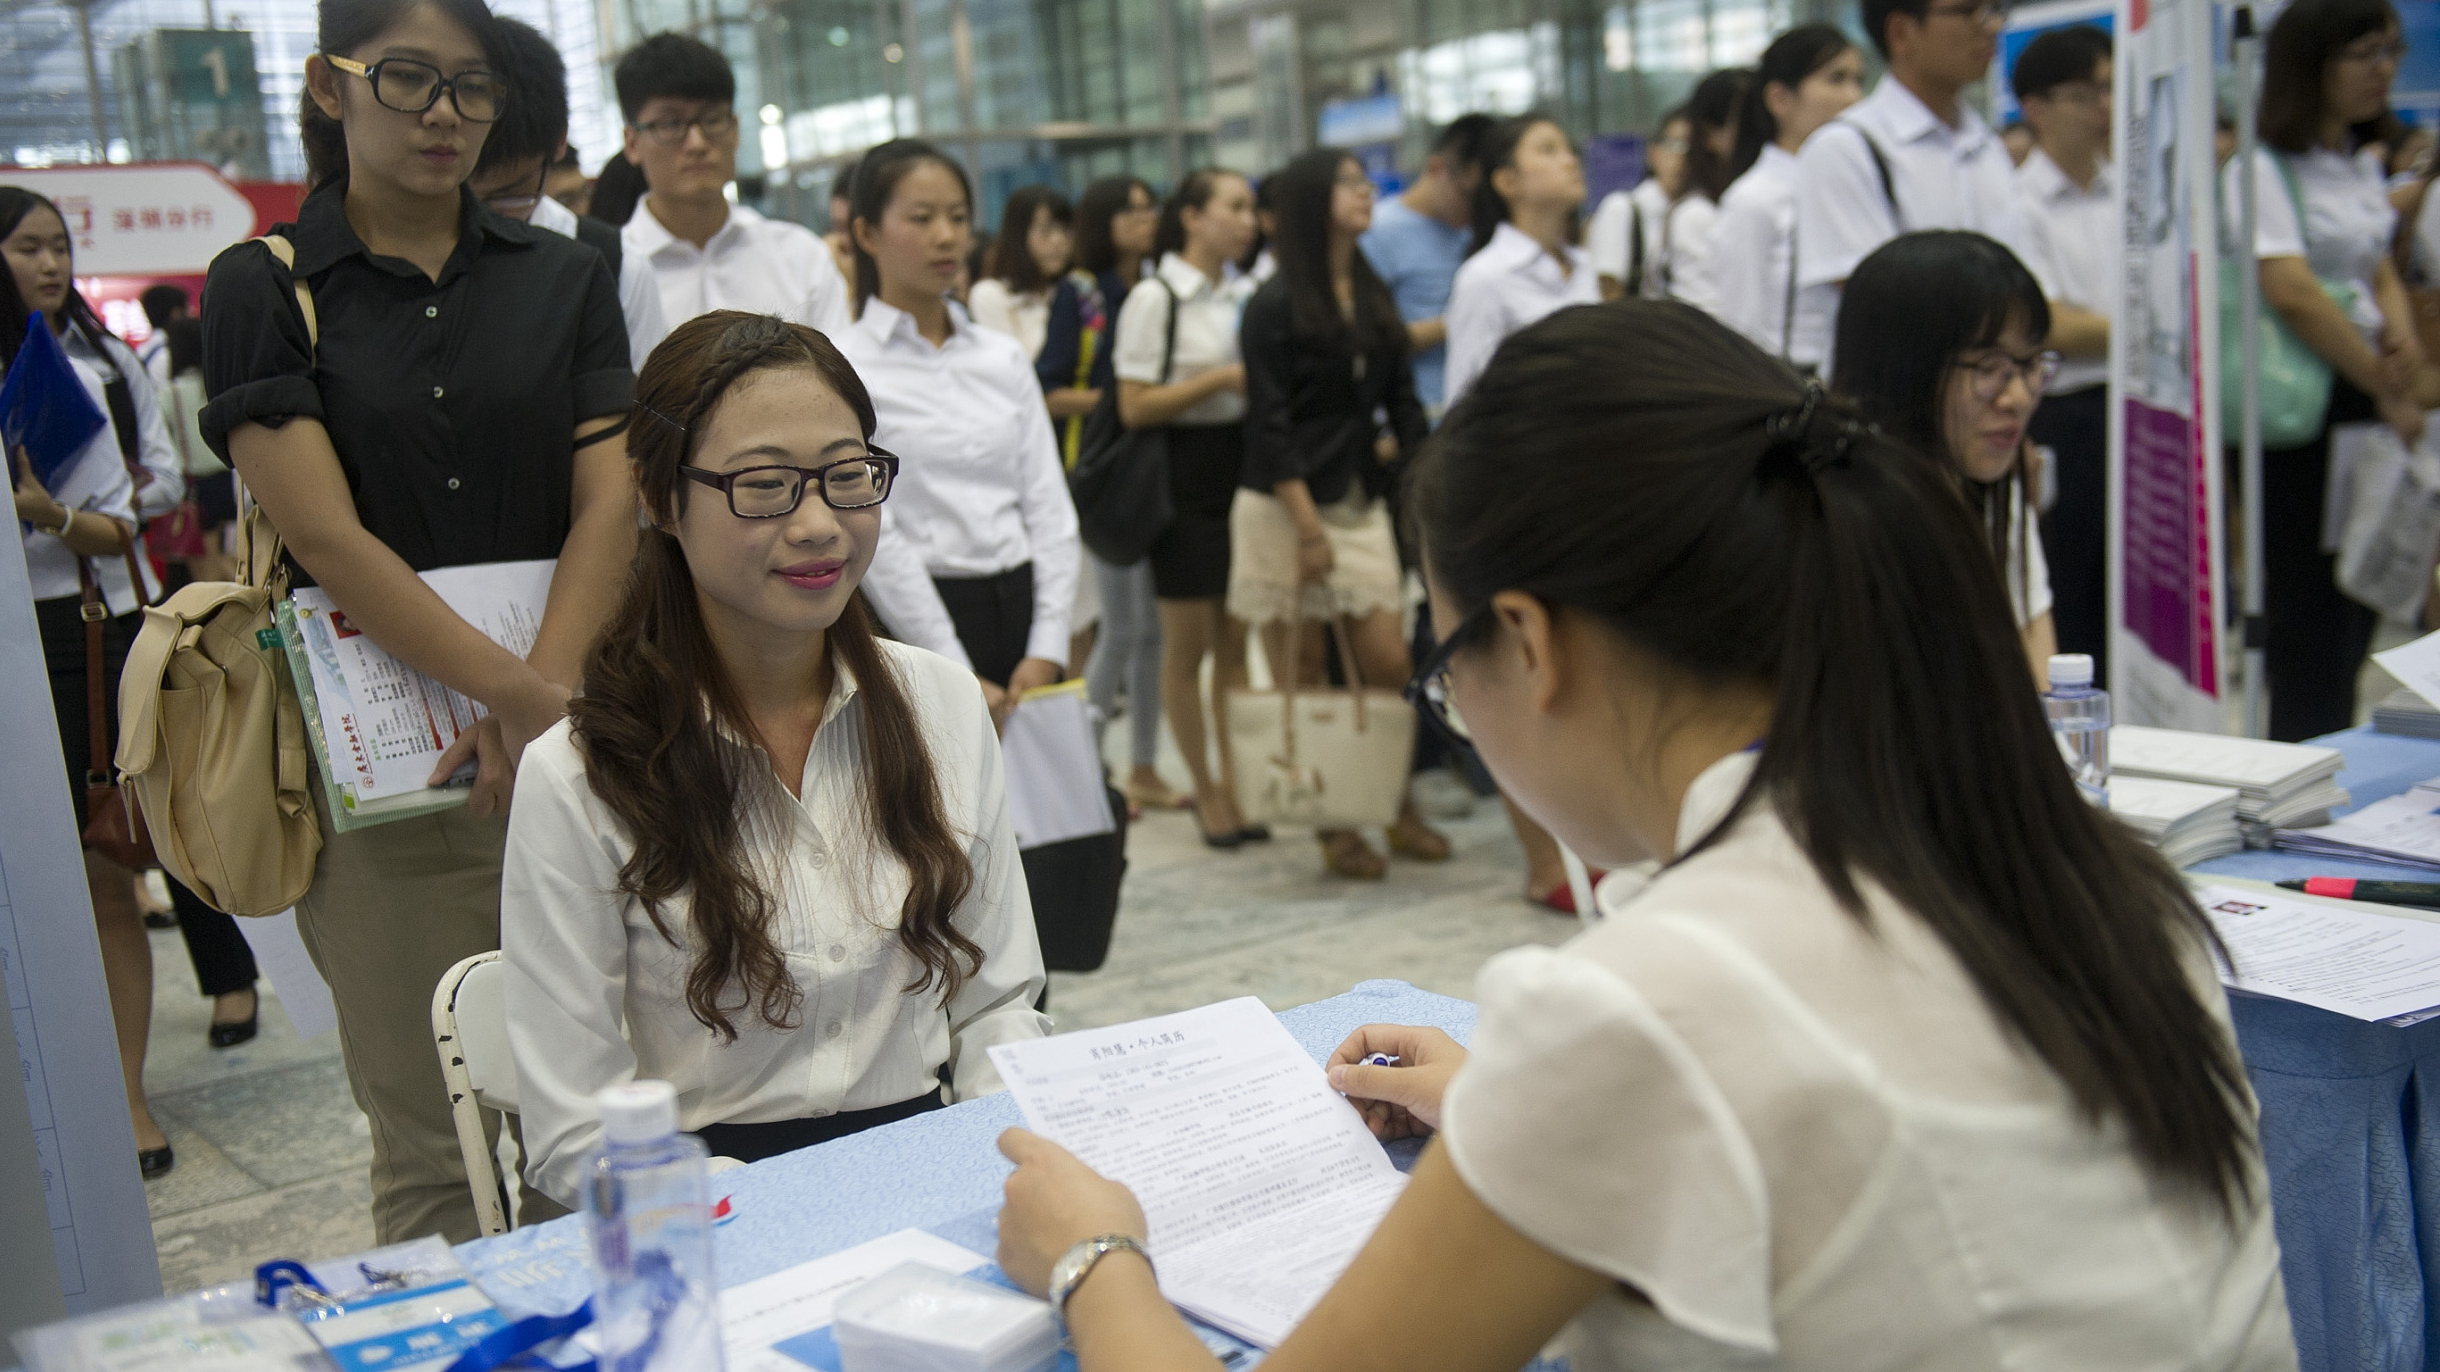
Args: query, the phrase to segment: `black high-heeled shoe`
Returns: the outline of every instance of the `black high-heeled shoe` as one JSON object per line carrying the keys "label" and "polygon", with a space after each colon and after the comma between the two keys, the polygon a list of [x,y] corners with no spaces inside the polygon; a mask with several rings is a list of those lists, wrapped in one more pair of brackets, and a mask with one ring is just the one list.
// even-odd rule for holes
{"label": "black high-heeled shoe", "polygon": [[140,1173],[143,1180],[148,1181],[159,1178],[173,1169],[176,1161],[173,1147],[165,1143],[160,1149],[139,1149],[138,1156]]}
{"label": "black high-heeled shoe", "polygon": [[226,1023],[214,1022],[208,1028],[208,1041],[214,1049],[226,1049],[252,1040],[258,1035],[260,1002],[259,989],[252,991],[254,999],[254,1009],[244,1021]]}

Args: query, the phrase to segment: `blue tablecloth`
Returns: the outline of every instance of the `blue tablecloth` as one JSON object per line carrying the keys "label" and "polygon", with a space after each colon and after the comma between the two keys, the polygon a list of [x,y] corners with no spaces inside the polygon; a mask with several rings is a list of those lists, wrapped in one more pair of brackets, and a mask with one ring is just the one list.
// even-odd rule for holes
{"label": "blue tablecloth", "polygon": [[[2400,1030],[2289,1002],[2239,995],[2231,1004],[2245,1060],[2262,1108],[2262,1135],[2291,1314],[2304,1372],[2396,1372],[2440,1366],[2440,1282],[2427,1280],[2423,1252],[2440,1253],[2440,1019]],[[2360,806],[2440,775],[2440,743],[2381,734],[2361,728],[2316,740],[2344,751],[2348,767],[2338,778]],[[2317,874],[2432,881],[2433,873],[2387,865],[2255,850],[2197,865],[2193,873],[2273,881]]]}
{"label": "blue tablecloth", "polygon": [[[715,1190],[730,1198],[733,1218],[716,1232],[715,1264],[723,1287],[735,1286],[906,1228],[919,1228],[988,1256],[995,1252],[1000,1189],[1010,1169],[995,1148],[999,1133],[1024,1121],[1013,1099],[1002,1093],[734,1170],[714,1179]],[[456,1250],[479,1284],[511,1318],[572,1311],[590,1294],[582,1216],[573,1216],[462,1245]],[[1346,994],[1285,1012],[1280,1020],[1318,1062],[1363,1023],[1390,1022],[1435,1026],[1466,1042],[1477,1018],[1474,1005],[1396,981],[1379,980],[1360,983]],[[1410,1141],[1389,1148],[1399,1167],[1410,1167],[1421,1146]]]}

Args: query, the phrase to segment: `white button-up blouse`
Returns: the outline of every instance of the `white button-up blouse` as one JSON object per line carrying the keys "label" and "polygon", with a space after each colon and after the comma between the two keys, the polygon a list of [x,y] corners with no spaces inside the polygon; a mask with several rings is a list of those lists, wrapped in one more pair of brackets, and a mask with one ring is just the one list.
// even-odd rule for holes
{"label": "white button-up blouse", "polygon": [[[897,936],[908,881],[867,815],[865,706],[850,675],[841,670],[806,761],[800,801],[764,769],[771,822],[744,826],[754,867],[780,876],[771,931],[804,995],[794,1028],[773,1030],[749,1007],[730,1012],[738,1038],[726,1044],[692,1017],[685,996],[695,948],[664,939],[639,901],[618,894],[618,872],[634,850],[629,834],[588,785],[581,747],[566,720],[532,743],[519,768],[503,874],[502,931],[508,1035],[519,1079],[530,1182],[571,1205],[601,1134],[593,1097],[601,1088],[635,1079],[666,1079],[677,1089],[681,1128],[814,1117],[895,1104],[936,1090],[945,1075],[954,1101],[1004,1089],[985,1051],[991,1044],[1043,1036],[1050,1022],[1033,1008],[1046,980],[1004,790],[1001,751],[974,677],[930,652],[884,641],[932,759],[944,809],[973,866],[974,882],[953,923],[983,950],[982,965],[944,1006],[937,992],[906,994],[921,966]],[[684,900],[665,906],[664,917],[685,940]]]}

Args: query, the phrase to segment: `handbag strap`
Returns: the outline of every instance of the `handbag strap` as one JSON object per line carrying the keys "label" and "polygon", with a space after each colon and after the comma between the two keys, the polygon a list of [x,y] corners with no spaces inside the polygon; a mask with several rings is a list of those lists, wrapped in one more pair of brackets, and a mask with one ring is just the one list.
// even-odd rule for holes
{"label": "handbag strap", "polygon": [[110,615],[89,558],[78,560],[81,599],[80,613],[84,623],[89,757],[87,787],[106,785],[110,774],[105,689],[105,623]]}

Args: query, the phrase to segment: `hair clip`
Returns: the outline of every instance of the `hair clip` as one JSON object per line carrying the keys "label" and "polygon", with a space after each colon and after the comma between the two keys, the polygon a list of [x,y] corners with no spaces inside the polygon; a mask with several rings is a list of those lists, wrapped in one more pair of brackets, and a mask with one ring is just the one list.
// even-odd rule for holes
{"label": "hair clip", "polygon": [[640,408],[657,419],[682,433],[687,432],[686,426],[670,418],[647,403],[638,399],[635,403]]}

